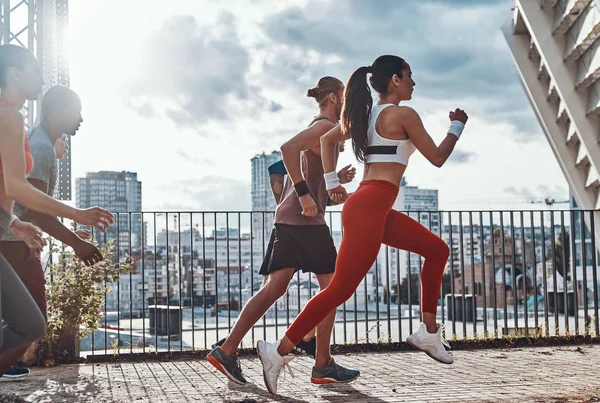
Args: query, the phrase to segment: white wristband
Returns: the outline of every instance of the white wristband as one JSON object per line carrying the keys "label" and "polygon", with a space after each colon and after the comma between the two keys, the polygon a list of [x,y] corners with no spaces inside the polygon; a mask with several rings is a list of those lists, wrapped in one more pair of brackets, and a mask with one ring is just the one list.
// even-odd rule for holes
{"label": "white wristband", "polygon": [[326,182],[326,190],[330,190],[338,187],[341,185],[338,177],[337,172],[333,171],[331,172],[323,174]]}
{"label": "white wristband", "polygon": [[453,120],[455,121],[451,121],[451,123],[447,133],[454,135],[459,139],[465,126],[465,124],[457,120]]}
{"label": "white wristband", "polygon": [[18,217],[14,214],[12,214],[11,219],[9,223],[9,228],[13,225],[14,221],[18,219]]}

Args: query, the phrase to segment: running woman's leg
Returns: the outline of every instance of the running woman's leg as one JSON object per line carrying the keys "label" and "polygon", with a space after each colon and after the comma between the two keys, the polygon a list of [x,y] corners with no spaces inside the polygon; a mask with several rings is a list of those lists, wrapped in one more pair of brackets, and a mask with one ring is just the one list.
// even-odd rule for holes
{"label": "running woman's leg", "polygon": [[443,275],[449,255],[449,247],[444,241],[418,222],[407,215],[392,209],[387,218],[383,243],[392,247],[415,253],[422,256],[425,260],[421,275],[421,298],[423,321],[426,325],[429,332],[435,333],[437,329],[436,316],[438,301]]}
{"label": "running woman's leg", "polygon": [[390,246],[416,253],[423,256],[425,260],[421,274],[421,309],[423,321],[415,332],[407,338],[407,343],[414,347],[423,351],[436,360],[443,363],[452,364],[455,360],[445,349],[450,346],[442,336],[443,327],[438,325],[436,321],[437,304],[441,286],[443,274],[449,254],[449,248],[445,242],[418,222],[408,216],[397,211],[391,210],[388,216],[384,236],[384,243]]}
{"label": "running woman's leg", "polygon": [[5,323],[0,332],[0,354],[5,353],[19,347],[24,346],[44,336],[46,326],[45,319],[40,310],[23,283],[3,256],[0,254],[0,323],[3,319]]}
{"label": "running woman's leg", "polygon": [[[0,251],[16,273],[20,278],[44,316],[46,315],[46,307],[45,280],[42,266],[39,257],[31,252],[30,248],[23,242],[2,242],[0,245]],[[0,355],[0,375],[5,374],[25,353],[28,349],[30,345],[25,345]]]}

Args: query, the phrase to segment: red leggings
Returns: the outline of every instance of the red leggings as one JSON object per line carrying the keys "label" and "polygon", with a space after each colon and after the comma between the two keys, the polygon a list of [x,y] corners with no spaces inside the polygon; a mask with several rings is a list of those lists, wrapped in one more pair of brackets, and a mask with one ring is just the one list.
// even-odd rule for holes
{"label": "red leggings", "polygon": [[421,279],[421,294],[422,311],[435,314],[444,270],[449,254],[449,249],[446,243],[415,220],[404,214],[392,209],[398,193],[398,187],[389,182],[380,180],[370,180],[362,182],[357,190],[345,203],[342,213],[344,233],[338,253],[334,275],[329,285],[310,300],[285,334],[293,344],[298,344],[306,334],[314,328],[331,312],[350,298],[375,261],[382,243],[392,247],[416,253],[425,258]]}

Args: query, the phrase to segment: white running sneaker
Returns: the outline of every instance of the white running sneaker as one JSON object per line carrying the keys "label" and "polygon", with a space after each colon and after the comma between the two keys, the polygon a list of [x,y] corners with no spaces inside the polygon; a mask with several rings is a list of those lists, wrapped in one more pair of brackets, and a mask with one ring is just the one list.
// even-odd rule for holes
{"label": "white running sneaker", "polygon": [[280,340],[270,343],[265,341],[259,340],[257,344],[257,351],[263,367],[263,375],[266,387],[270,393],[275,394],[277,393],[278,378],[282,369],[287,366],[287,367],[293,378],[293,374],[288,364],[289,362],[293,360],[294,355],[290,354],[283,356],[280,355],[277,350],[281,342]]}
{"label": "white running sneaker", "polygon": [[436,333],[428,333],[425,323],[421,322],[419,328],[411,335],[406,340],[408,344],[415,348],[423,351],[432,358],[444,364],[452,364],[454,361],[453,357],[447,352],[444,346],[448,347],[450,349],[449,343],[442,337],[442,332],[446,325],[442,324],[438,324],[438,328]]}

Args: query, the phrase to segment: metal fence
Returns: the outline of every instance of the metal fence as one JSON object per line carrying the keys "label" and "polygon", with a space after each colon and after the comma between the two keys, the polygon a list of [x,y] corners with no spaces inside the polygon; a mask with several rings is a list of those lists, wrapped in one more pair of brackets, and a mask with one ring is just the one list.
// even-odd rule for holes
{"label": "metal fence", "polygon": [[[106,354],[118,349],[121,353],[209,349],[212,344],[228,334],[244,305],[261,287],[262,276],[258,274],[272,229],[273,213],[265,212],[147,212],[141,213],[117,213],[116,224],[107,234],[95,234],[100,244],[114,237],[117,260],[127,254],[136,259],[135,271],[121,276],[118,282],[106,285],[112,289],[106,297],[100,328],[81,341],[81,354]],[[528,336],[535,337],[589,334],[598,336],[598,259],[593,212],[580,210],[513,211],[424,211],[407,213],[448,243],[451,250],[438,302],[438,320],[446,324],[446,338],[468,339]],[[383,245],[377,261],[351,298],[338,308],[332,340],[333,344],[391,342],[403,341],[420,323],[420,276],[423,260],[420,256]],[[254,346],[258,339],[274,340],[282,335],[304,305],[319,289],[313,275],[295,273],[287,292],[251,330],[241,344],[245,347]],[[340,211],[327,212],[327,218],[334,241],[338,247],[343,235]]]}

